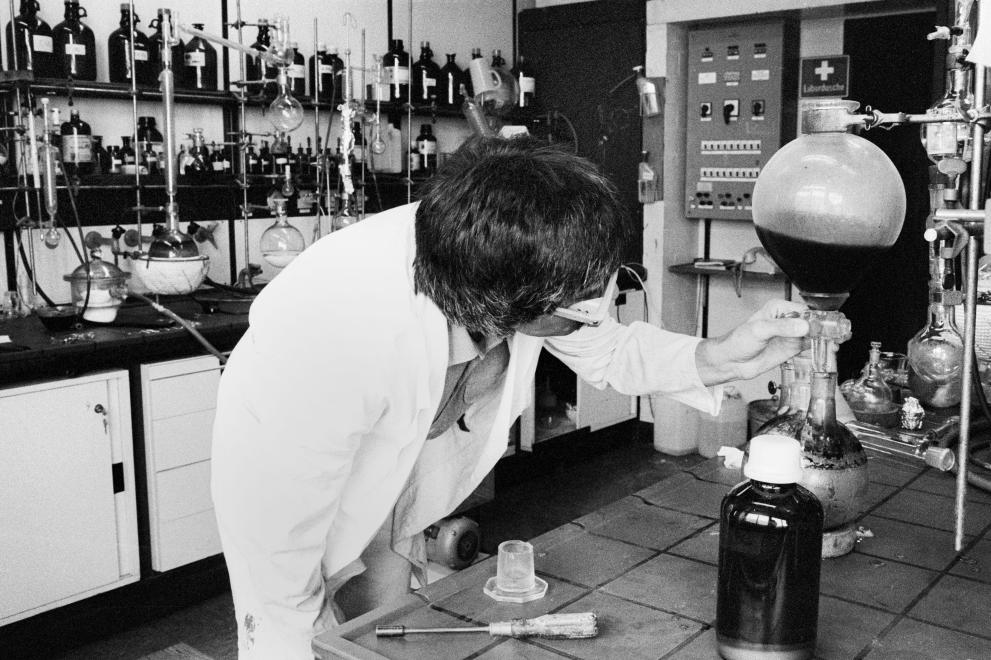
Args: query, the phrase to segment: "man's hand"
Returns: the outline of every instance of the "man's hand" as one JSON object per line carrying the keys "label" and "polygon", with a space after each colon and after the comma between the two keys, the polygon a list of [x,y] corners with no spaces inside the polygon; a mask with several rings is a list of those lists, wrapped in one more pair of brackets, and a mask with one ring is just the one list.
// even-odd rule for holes
{"label": "man's hand", "polygon": [[702,340],[696,347],[696,364],[701,381],[707,385],[714,385],[731,381],[752,378],[780,364],[800,352],[804,346],[803,339],[810,329],[806,321],[795,317],[806,310],[806,305],[778,300],[769,302],[745,322],[721,337]]}

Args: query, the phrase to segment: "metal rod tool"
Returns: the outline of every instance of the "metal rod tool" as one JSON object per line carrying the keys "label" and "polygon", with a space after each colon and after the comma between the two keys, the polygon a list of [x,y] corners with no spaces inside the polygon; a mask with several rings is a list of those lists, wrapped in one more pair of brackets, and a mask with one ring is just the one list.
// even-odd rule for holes
{"label": "metal rod tool", "polygon": [[594,637],[598,635],[597,618],[594,612],[580,613],[550,614],[531,619],[520,618],[509,621],[491,623],[487,626],[442,628],[411,628],[401,625],[380,625],[375,628],[376,637],[401,637],[411,634],[446,633],[486,632],[492,636],[498,636],[518,638],[533,637],[556,639],[581,639]]}

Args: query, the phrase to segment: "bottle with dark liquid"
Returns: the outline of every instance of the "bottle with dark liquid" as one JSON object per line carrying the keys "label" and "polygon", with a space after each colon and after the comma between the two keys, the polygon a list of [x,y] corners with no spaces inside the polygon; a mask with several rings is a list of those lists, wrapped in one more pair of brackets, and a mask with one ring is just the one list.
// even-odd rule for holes
{"label": "bottle with dark liquid", "polygon": [[210,151],[206,146],[202,128],[194,128],[192,136],[193,144],[188,153],[189,159],[186,169],[186,175],[200,182],[204,182],[208,179],[212,169],[209,163],[210,159]]}
{"label": "bottle with dark liquid", "polygon": [[[21,0],[19,14],[6,25],[7,53],[8,68],[33,71],[36,77],[53,77],[56,73],[53,36],[50,26],[38,16],[40,6],[37,0]],[[16,44],[16,67],[15,62],[14,44]]]}
{"label": "bottle with dark liquid", "polygon": [[62,124],[60,128],[61,138],[61,150],[63,167],[67,176],[87,176],[93,172],[93,153],[92,134],[90,125],[80,119],[78,110],[74,108],[70,112],[70,120]]}
{"label": "bottle with dark liquid", "polygon": [[455,63],[456,53],[446,54],[447,62],[440,70],[438,75],[437,96],[439,105],[446,107],[455,107],[460,108],[464,101],[460,88],[464,78],[464,71]]}
{"label": "bottle with dark liquid", "polygon": [[153,151],[156,155],[156,159],[160,165],[164,157],[164,139],[161,133],[156,126],[156,119],[152,116],[140,116],[138,120],[137,139],[143,154],[149,150]]}
{"label": "bottle with dark liquid", "polygon": [[245,162],[247,170],[246,174],[261,174],[260,160],[256,151],[253,143],[248,143],[245,158]]}
{"label": "bottle with dark liquid", "polygon": [[[161,25],[163,18],[162,10],[158,9],[158,17],[149,23],[149,28],[156,30],[149,38],[149,59],[153,73],[157,76],[163,67],[163,62],[161,49],[163,37]],[[173,39],[177,39],[178,43],[172,47],[172,65],[174,85],[180,87],[185,87],[184,72],[184,59],[185,45],[183,41],[178,38],[177,31],[173,28],[172,33]]]}
{"label": "bottle with dark liquid", "polygon": [[306,95],[306,63],[305,56],[299,51],[298,42],[295,41],[290,43],[293,50],[293,60],[287,69],[291,94],[298,99]]}
{"label": "bottle with dark liquid", "polygon": [[[276,69],[268,64],[264,64],[262,60],[249,55],[246,59],[246,76],[248,81],[258,81],[264,78],[275,78],[277,73]],[[268,51],[271,45],[271,40],[270,27],[266,19],[258,19],[258,31],[256,40],[251,47],[256,50],[264,52]]]}
{"label": "bottle with dark liquid", "polygon": [[78,0],[65,0],[65,20],[53,29],[54,57],[57,77],[88,81],[96,80],[96,64],[95,37],[93,31],[81,22],[81,18],[87,16],[86,10],[80,6]]}
{"label": "bottle with dark liquid", "polygon": [[[217,87],[217,53],[213,46],[199,36],[194,36],[184,48],[183,61],[183,74],[184,86],[190,89],[215,91]],[[204,24],[194,23],[193,27],[201,32],[204,28]]]}
{"label": "bottle with dark liquid", "polygon": [[437,168],[437,141],[433,134],[431,124],[423,124],[416,140],[416,146],[421,158],[422,165],[421,170],[428,175],[435,173]]}
{"label": "bottle with dark liquid", "polygon": [[119,154],[121,162],[121,166],[120,170],[122,174],[129,175],[134,175],[136,171],[136,156],[135,151],[132,145],[132,136],[121,136],[122,145],[119,150]]}
{"label": "bottle with dark liquid", "polygon": [[802,479],[802,453],[796,440],[781,436],[763,435],[752,438],[744,474],[749,480],[733,488],[721,502],[720,520],[716,631],[719,654],[727,660],[754,660],[767,657],[782,660],[804,660],[813,656],[817,635],[819,588],[823,525],[823,509],[816,496],[797,483]]}
{"label": "bottle with dark liquid", "polygon": [[403,41],[399,39],[393,39],[390,45],[390,50],[384,55],[382,63],[383,69],[383,82],[389,86],[389,100],[393,102],[406,102],[409,97],[410,56],[403,48]]}
{"label": "bottle with dark liquid", "polygon": [[431,104],[437,99],[437,84],[440,73],[440,68],[433,60],[433,53],[428,42],[421,42],[421,50],[419,60],[413,64],[411,76],[412,94],[412,103]]}
{"label": "bottle with dark liquid", "polygon": [[[108,40],[108,51],[109,77],[111,82],[122,83],[130,83],[132,74],[130,44],[133,39],[134,47],[134,74],[137,85],[150,86],[155,84],[158,71],[153,70],[151,63],[147,36],[135,27],[132,33],[130,26],[131,22],[130,5],[123,2],[120,7],[121,14],[120,27],[111,34]],[[135,25],[141,20],[135,13],[132,20]]]}
{"label": "bottle with dark liquid", "polygon": [[98,175],[108,173],[109,167],[109,155],[102,143],[104,137],[93,135],[91,139],[93,155],[93,174]]}
{"label": "bottle with dark liquid", "polygon": [[501,54],[501,49],[494,49],[493,52],[491,65],[493,69],[494,68],[505,67],[505,60]]}

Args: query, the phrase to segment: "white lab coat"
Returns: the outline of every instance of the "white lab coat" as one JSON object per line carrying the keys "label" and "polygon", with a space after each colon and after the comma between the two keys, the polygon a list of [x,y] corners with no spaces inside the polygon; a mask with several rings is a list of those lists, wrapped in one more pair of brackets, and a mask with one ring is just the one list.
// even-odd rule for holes
{"label": "white lab coat", "polygon": [[543,339],[517,334],[510,338],[510,360],[501,390],[471,406],[465,414],[466,433],[455,426],[437,438],[424,442],[439,404],[448,365],[448,322],[431,300],[413,290],[415,203],[387,211],[325,238],[308,248],[265,288],[250,308],[250,327],[232,354],[221,379],[213,442],[212,491],[235,601],[242,658],[311,658],[310,637],[335,623],[328,596],[346,579],[364,570],[357,558],[394,507],[393,547],[420,567],[426,562],[422,530],[452,511],[481,481],[504,453],[511,424],[529,404],[539,351],[544,345],[589,383],[631,394],[661,392],[716,414],[720,397],[700,382],[693,357],[696,338],[666,332],[643,322],[627,327],[612,321],[564,337]]}

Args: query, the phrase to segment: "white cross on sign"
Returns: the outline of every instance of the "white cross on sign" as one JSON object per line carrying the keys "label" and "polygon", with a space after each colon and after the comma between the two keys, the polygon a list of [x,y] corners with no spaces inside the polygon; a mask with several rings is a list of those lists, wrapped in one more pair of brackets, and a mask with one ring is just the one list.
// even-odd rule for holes
{"label": "white cross on sign", "polygon": [[821,81],[825,82],[835,71],[834,67],[830,66],[828,60],[822,60],[820,66],[814,69],[814,73],[818,75]]}

